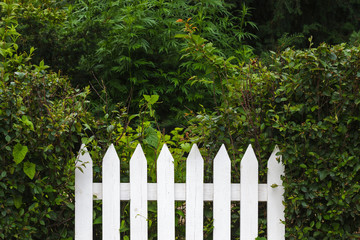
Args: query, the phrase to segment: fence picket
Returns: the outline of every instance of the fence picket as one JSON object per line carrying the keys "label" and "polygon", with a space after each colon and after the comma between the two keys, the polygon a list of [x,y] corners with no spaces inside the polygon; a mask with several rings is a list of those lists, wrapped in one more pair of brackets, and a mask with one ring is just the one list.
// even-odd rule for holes
{"label": "fence picket", "polygon": [[120,231],[119,233],[120,225],[120,161],[117,154],[113,144],[111,144],[106,153],[103,159],[102,171],[103,195],[103,204],[102,208],[103,216],[102,220],[103,234],[103,239],[112,240],[120,240]]}
{"label": "fence picket", "polygon": [[214,164],[213,168],[214,174],[213,182],[214,188],[213,213],[214,224],[213,237],[214,240],[230,240],[231,236],[231,162],[224,145],[222,145],[214,160]]}
{"label": "fence picket", "polygon": [[[281,161],[281,156],[275,156],[280,150],[276,146],[268,161],[268,166],[267,183],[268,187],[267,216],[267,230],[268,240],[285,240],[285,225],[281,221],[285,220],[284,212],[285,208],[283,204],[284,199],[283,195],[284,193],[284,189],[282,185],[281,175],[284,175],[284,166]],[[277,161],[277,158],[280,158],[280,162]]]}
{"label": "fence picket", "polygon": [[203,190],[204,168],[204,162],[199,150],[196,144],[194,144],[190,152],[186,162],[186,240],[203,240]]}
{"label": "fence picket", "polygon": [[157,199],[158,213],[158,240],[170,240],[175,239],[175,206],[174,197],[175,193],[174,186],[174,160],[166,144],[164,144],[157,161],[157,191],[158,201]]}
{"label": "fence picket", "polygon": [[130,240],[147,240],[148,238],[147,205],[147,160],[139,143],[134,153],[130,160]]}
{"label": "fence picket", "polygon": [[93,194],[93,188],[92,190],[93,182],[93,165],[92,160],[84,144],[80,149],[79,156],[76,162],[75,177],[75,240],[88,240],[93,238]]}
{"label": "fence picket", "polygon": [[242,240],[255,239],[258,234],[258,163],[255,154],[251,145],[249,145],[241,161],[241,189],[240,212],[240,239]]}

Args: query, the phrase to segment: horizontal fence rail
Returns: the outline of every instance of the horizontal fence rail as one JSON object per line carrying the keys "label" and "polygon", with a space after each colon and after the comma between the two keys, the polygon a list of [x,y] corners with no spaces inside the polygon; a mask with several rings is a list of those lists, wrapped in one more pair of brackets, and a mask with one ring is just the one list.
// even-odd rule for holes
{"label": "horizontal fence rail", "polygon": [[102,166],[102,183],[93,183],[93,177],[92,160],[86,148],[82,146],[76,163],[75,178],[75,240],[92,240],[93,226],[93,200],[102,200],[102,225],[103,239],[110,240],[120,240],[120,201],[130,201],[130,240],[148,240],[147,201],[157,201],[158,240],[175,240],[175,201],[186,201],[186,240],[203,240],[203,207],[204,201],[213,201],[213,240],[231,239],[231,201],[240,201],[240,239],[245,240],[255,239],[258,235],[258,202],[267,202],[267,240],[280,240],[285,239],[284,210],[283,200],[284,189],[282,185],[281,175],[284,175],[284,167],[281,161],[281,156],[277,156],[279,149],[275,148],[268,161],[267,184],[258,184],[258,162],[250,144],[241,161],[240,170],[240,183],[231,183],[231,162],[225,147],[221,147],[214,160],[213,169],[213,183],[204,183],[204,162],[199,150],[194,144],[186,161],[186,183],[174,183],[174,160],[168,148],[164,144],[157,161],[157,183],[147,183],[147,161],[140,145],[138,145],[130,160],[130,183],[120,183],[120,161],[113,145],[111,145],[104,156]]}

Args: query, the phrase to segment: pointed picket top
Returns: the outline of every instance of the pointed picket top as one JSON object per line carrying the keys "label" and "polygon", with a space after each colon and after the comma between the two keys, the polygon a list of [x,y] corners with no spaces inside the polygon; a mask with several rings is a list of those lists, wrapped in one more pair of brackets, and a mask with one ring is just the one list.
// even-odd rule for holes
{"label": "pointed picket top", "polygon": [[170,151],[168,147],[167,148],[167,144],[164,144],[161,150],[157,161],[158,163],[161,162],[168,162],[173,164],[174,162],[174,160]]}
{"label": "pointed picket top", "polygon": [[93,221],[92,223],[93,215],[93,188],[92,190],[93,182],[93,165],[92,160],[89,153],[84,144],[82,144],[79,153],[78,157],[76,161],[75,176],[75,240],[87,240],[93,238]]}
{"label": "pointed picket top", "polygon": [[192,148],[186,161],[186,240],[203,240],[203,195],[204,163],[203,159],[198,148],[195,143]]}
{"label": "pointed picket top", "polygon": [[258,162],[254,151],[251,145],[249,145],[241,161],[241,189],[240,212],[240,239],[255,239],[258,234]]}
{"label": "pointed picket top", "polygon": [[166,144],[164,144],[158,158],[157,163],[157,195],[158,217],[157,215],[158,223],[158,240],[175,240],[175,206],[174,173],[174,160]]}
{"label": "pointed picket top", "polygon": [[268,169],[272,169],[268,171],[268,183],[273,184],[282,184],[282,181],[280,176],[285,174],[284,173],[285,169],[283,164],[282,163],[282,156],[277,156],[277,155],[280,151],[277,145],[275,147],[268,161]]}
{"label": "pointed picket top", "polygon": [[281,150],[276,146],[273,151],[268,161],[268,172],[267,177],[268,193],[267,210],[268,208],[267,219],[267,234],[269,240],[285,240],[285,224],[281,223],[285,221],[284,213],[285,207],[282,202],[284,201],[284,189],[282,185],[281,175],[284,175],[285,168],[282,162],[282,156],[278,156],[277,153]]}
{"label": "pointed picket top", "polygon": [[107,150],[103,159],[103,165],[105,161],[106,162],[113,162],[117,164],[119,159],[118,155],[115,148],[113,144],[111,144]]}
{"label": "pointed picket top", "polygon": [[147,161],[143,151],[140,144],[138,144],[134,153],[130,160],[130,239],[135,240],[146,240],[148,239],[147,204]]}
{"label": "pointed picket top", "polygon": [[102,182],[103,196],[103,205],[102,209],[103,215],[102,221],[103,231],[103,239],[116,240],[120,240],[120,235],[119,231],[120,227],[120,161],[113,144],[111,144],[106,153],[103,159],[102,168],[102,174],[103,178]]}
{"label": "pointed picket top", "polygon": [[241,161],[241,166],[245,166],[244,165],[251,167],[255,167],[258,168],[258,162],[254,151],[251,144],[250,143]]}
{"label": "pointed picket top", "polygon": [[216,156],[214,160],[214,164],[213,168],[214,174],[214,190],[213,211],[214,223],[213,240],[231,240],[231,161],[224,145],[222,145]]}

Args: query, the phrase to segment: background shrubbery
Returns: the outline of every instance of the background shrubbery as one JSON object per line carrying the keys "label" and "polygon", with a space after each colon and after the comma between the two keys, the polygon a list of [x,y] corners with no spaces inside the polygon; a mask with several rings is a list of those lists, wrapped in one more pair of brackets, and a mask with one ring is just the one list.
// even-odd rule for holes
{"label": "background shrubbery", "polygon": [[[289,48],[280,53],[273,52],[267,66],[263,66],[259,60],[246,65],[234,65],[215,54],[212,45],[188,29],[185,23],[189,35],[183,35],[189,45],[189,54],[196,59],[205,59],[202,63],[214,71],[224,86],[223,103],[215,112],[198,114],[188,129],[193,135],[209,151],[222,142],[226,142],[233,155],[233,164],[238,165],[247,144],[252,143],[259,159],[260,171],[265,172],[267,157],[276,143],[281,149],[286,170],[284,180],[285,193],[286,233],[288,239],[352,239],[360,236],[355,234],[360,224],[359,192],[360,166],[359,158],[360,102],[360,48],[344,44],[332,46],[321,43],[319,47],[302,50],[294,50]],[[259,178],[265,180],[263,175]]]}
{"label": "background shrubbery", "polygon": [[[240,161],[248,143],[252,144],[260,163],[260,181],[266,182],[266,162],[275,145],[280,145],[287,173],[284,178],[287,239],[359,239],[360,213],[360,160],[359,133],[360,123],[360,53],[358,31],[355,25],[357,3],[333,5],[326,10],[329,14],[340,8],[347,14],[337,38],[329,29],[338,18],[305,22],[307,4],[289,0],[285,5],[278,3],[271,21],[266,21],[250,13],[269,12],[271,8],[262,9],[251,1],[245,1],[248,5],[218,1],[76,1],[7,1],[1,2],[0,43],[0,150],[0,239],[72,239],[74,210],[74,162],[81,143],[86,144],[94,160],[95,179],[101,181],[101,158],[110,143],[114,143],[121,160],[122,182],[128,182],[128,162],[137,144],[141,143],[149,162],[148,175],[151,182],[156,182],[155,160],[163,144],[167,143],[175,157],[176,182],[185,182],[185,158],[193,142],[198,144],[206,161],[206,181],[211,182],[211,164],[218,147],[224,142],[229,151],[233,167],[233,182],[238,182]],[[149,204],[149,239],[156,239],[156,205]],[[101,238],[101,203],[96,202],[94,212],[94,237]],[[212,239],[211,204],[205,204],[205,239]],[[233,240],[238,238],[238,204],[233,207]],[[291,29],[279,23],[273,32],[269,32],[272,23],[286,21],[297,26]],[[123,237],[129,234],[129,223],[124,219],[120,230]],[[266,237],[266,218],[260,221],[260,237]],[[177,236],[184,236],[184,222],[177,221]],[[122,219],[128,217],[128,203],[124,202],[121,207]],[[333,44],[349,39],[349,43],[335,45],[319,44],[321,38]],[[184,216],[181,203],[177,203],[177,220]],[[260,203],[260,214],[264,215],[266,206]],[[309,33],[314,34],[314,40],[303,38]],[[302,50],[297,49],[291,45],[302,46]],[[256,58],[254,52],[259,54],[262,58]]]}

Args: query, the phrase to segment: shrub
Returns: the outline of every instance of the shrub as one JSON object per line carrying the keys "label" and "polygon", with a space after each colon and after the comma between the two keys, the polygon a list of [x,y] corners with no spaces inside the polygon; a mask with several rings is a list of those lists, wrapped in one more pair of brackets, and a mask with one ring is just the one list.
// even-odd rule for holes
{"label": "shrub", "polygon": [[64,239],[73,235],[73,173],[75,156],[74,151],[79,148],[79,135],[81,131],[81,119],[86,119],[88,114],[84,108],[84,103],[88,90],[82,91],[72,88],[68,80],[56,73],[46,71],[47,66],[42,62],[38,65],[31,64],[30,60],[34,50],[33,48],[27,53],[18,53],[18,46],[16,41],[20,35],[16,30],[17,22],[14,17],[14,9],[18,5],[2,3],[2,11],[3,21],[0,26],[1,39],[0,50],[1,58],[0,69],[1,73],[0,86],[0,153],[0,210],[1,214],[0,227],[0,239]]}
{"label": "shrub", "polygon": [[[279,54],[273,53],[269,66],[263,66],[260,60],[253,59],[251,64],[232,64],[231,59],[225,59],[217,55],[213,45],[187,28],[187,34],[182,36],[187,42],[188,46],[186,54],[202,62],[224,87],[222,104],[215,112],[210,114],[205,111],[197,114],[188,130],[202,146],[212,148],[223,140],[232,154],[234,169],[238,168],[242,153],[247,144],[252,143],[259,160],[261,174],[259,179],[264,181],[266,169],[265,162],[276,143],[281,148],[286,171],[284,179],[285,195],[286,233],[287,239],[349,239],[359,237],[357,231],[360,224],[360,187],[359,134],[360,94],[359,90],[360,78],[360,48],[344,44],[331,46],[322,43],[319,47],[302,50],[287,49]],[[202,79],[209,84],[216,84],[208,79]]]}

